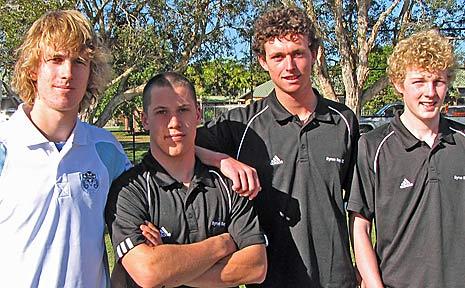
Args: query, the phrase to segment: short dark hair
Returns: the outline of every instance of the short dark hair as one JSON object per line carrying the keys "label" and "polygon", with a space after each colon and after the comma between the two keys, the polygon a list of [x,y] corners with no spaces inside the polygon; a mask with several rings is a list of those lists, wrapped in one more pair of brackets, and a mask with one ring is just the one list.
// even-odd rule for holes
{"label": "short dark hair", "polygon": [[299,34],[301,34],[308,37],[310,51],[316,51],[319,44],[319,40],[316,36],[312,23],[304,11],[296,7],[280,7],[278,8],[274,8],[266,12],[255,21],[254,28],[254,34],[252,48],[256,55],[261,56],[265,56],[264,44],[268,41],[277,38],[282,38],[289,35],[293,36]]}
{"label": "short dark hair", "polygon": [[158,74],[154,76],[148,81],[143,90],[143,111],[146,112],[151,103],[151,91],[153,87],[180,87],[178,86],[184,87],[188,89],[196,105],[197,105],[197,99],[195,89],[193,85],[187,78],[180,74],[176,72],[168,71],[170,72],[163,72]]}

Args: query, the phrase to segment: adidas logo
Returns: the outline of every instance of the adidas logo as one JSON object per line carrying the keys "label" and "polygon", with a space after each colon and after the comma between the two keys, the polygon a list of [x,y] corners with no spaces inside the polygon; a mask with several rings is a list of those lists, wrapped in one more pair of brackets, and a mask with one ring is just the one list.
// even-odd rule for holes
{"label": "adidas logo", "polygon": [[160,231],[159,229],[160,235],[163,238],[167,237],[171,237],[171,233],[168,232],[165,227],[161,227]]}
{"label": "adidas logo", "polygon": [[414,184],[409,181],[408,179],[404,178],[401,184],[400,185],[400,189],[406,189],[404,188],[412,187]]}
{"label": "adidas logo", "polygon": [[270,163],[271,167],[272,166],[283,164],[283,162],[276,154],[272,159]]}

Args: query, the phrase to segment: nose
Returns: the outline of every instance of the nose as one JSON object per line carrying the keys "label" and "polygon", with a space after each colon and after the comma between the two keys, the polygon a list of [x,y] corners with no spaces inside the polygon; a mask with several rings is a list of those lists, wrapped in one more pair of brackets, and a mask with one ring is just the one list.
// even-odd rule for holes
{"label": "nose", "polygon": [[179,117],[176,113],[172,113],[169,120],[168,127],[170,129],[179,128],[180,126],[180,121]]}
{"label": "nose", "polygon": [[434,81],[428,81],[425,86],[425,95],[430,96],[432,97],[436,95],[436,85]]}
{"label": "nose", "polygon": [[69,59],[67,59],[63,61],[60,66],[60,77],[64,79],[71,79],[72,77],[73,62]]}
{"label": "nose", "polygon": [[286,68],[287,70],[291,70],[295,69],[296,65],[295,66],[295,61],[292,55],[287,55],[285,59],[286,63]]}

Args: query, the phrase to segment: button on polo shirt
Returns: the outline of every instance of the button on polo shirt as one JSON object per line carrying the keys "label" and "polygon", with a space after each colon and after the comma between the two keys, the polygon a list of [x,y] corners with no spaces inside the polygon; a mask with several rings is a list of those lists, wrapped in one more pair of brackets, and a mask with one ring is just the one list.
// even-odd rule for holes
{"label": "button on polo shirt", "polygon": [[159,228],[163,244],[186,244],[198,242],[226,232],[230,233],[239,249],[255,244],[265,244],[264,235],[260,232],[257,218],[249,201],[230,190],[231,182],[211,168],[204,165],[198,160],[195,165],[194,177],[188,188],[170,176],[149,152],[140,164],[117,179],[112,186],[106,210],[106,220],[109,225],[113,244],[116,252],[117,262],[112,277],[112,284],[125,283],[132,287],[136,285],[125,272],[118,259],[139,244],[144,243],[145,239],[138,227],[147,219]]}
{"label": "button on polo shirt", "polygon": [[359,155],[348,210],[359,213],[370,220],[375,218],[377,237],[376,252],[384,284],[391,287],[461,287],[465,282],[465,274],[462,269],[465,265],[465,244],[460,239],[465,239],[465,149],[465,141],[464,126],[460,124],[441,117],[438,137],[432,148],[412,135],[405,127],[398,116],[392,122],[362,136],[359,145]]}
{"label": "button on polo shirt", "polygon": [[354,113],[344,105],[323,98],[314,90],[318,98],[318,103],[314,113],[304,126],[297,116],[289,113],[279,102],[275,94],[245,107],[231,110],[209,123],[198,131],[196,142],[201,146],[228,154],[258,170],[262,190],[254,201],[260,221],[270,242],[268,249],[268,269],[267,278],[262,285],[268,287],[355,287],[352,262],[350,256],[342,189],[349,189],[355,155],[354,150],[358,135],[358,125]]}

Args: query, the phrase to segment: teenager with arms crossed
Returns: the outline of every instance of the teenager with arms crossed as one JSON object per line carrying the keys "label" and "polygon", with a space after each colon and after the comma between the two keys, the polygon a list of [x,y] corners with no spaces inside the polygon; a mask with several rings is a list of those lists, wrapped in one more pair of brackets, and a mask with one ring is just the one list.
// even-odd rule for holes
{"label": "teenager with arms crossed", "polygon": [[[228,287],[248,283],[258,283],[263,281],[267,266],[264,235],[260,232],[258,222],[250,201],[232,190],[230,181],[211,167],[206,166],[195,157],[195,144],[196,128],[200,120],[200,112],[192,84],[185,77],[173,72],[167,72],[156,75],[147,82],[143,93],[143,124],[150,134],[150,150],[139,164],[119,177],[112,186],[106,210],[106,217],[116,255],[116,264],[112,276],[112,287],[159,287],[163,286]],[[154,240],[155,246],[147,243],[146,238]],[[141,224],[152,228],[141,231]]]}

